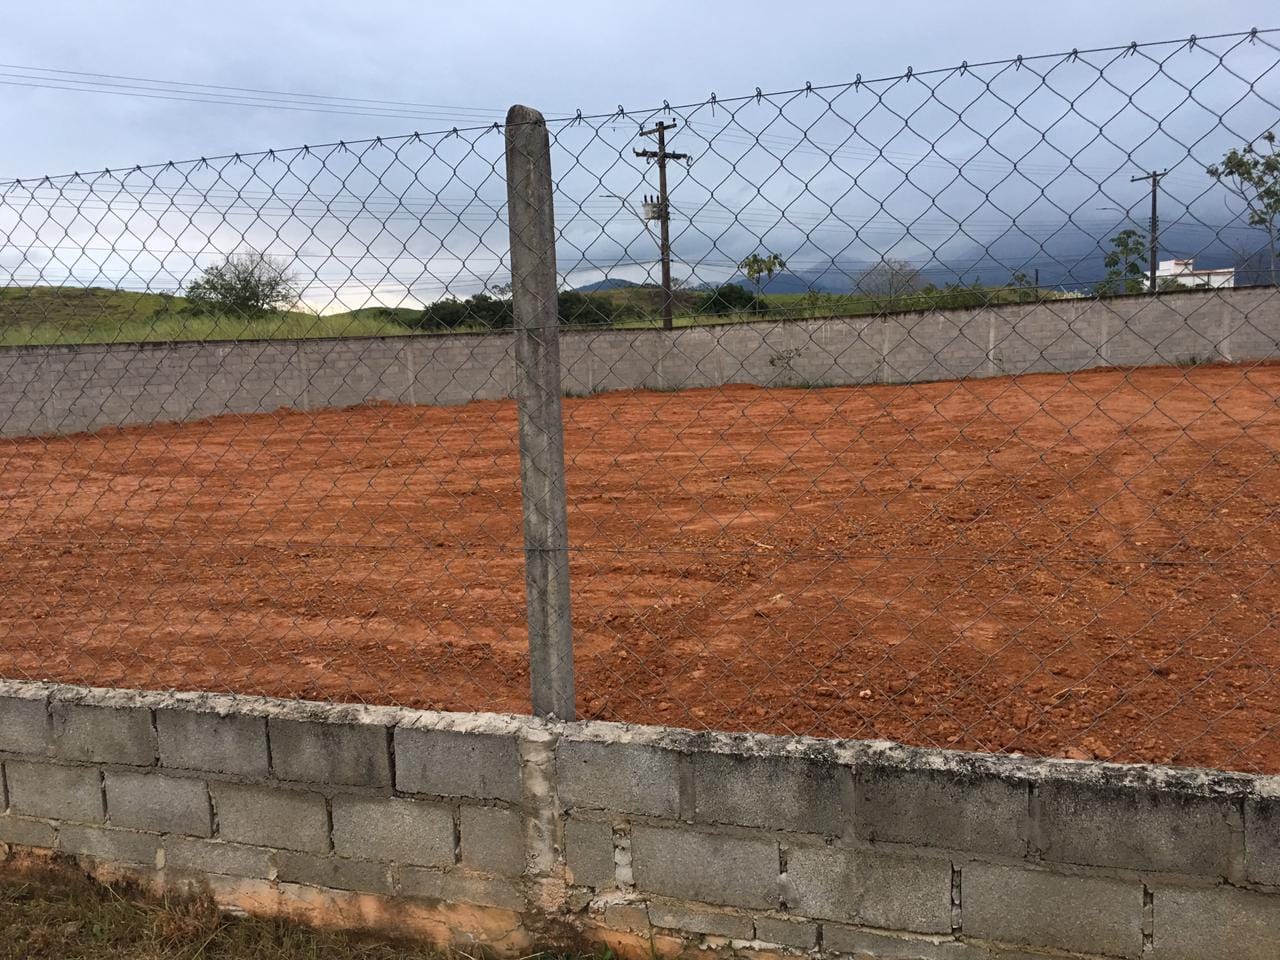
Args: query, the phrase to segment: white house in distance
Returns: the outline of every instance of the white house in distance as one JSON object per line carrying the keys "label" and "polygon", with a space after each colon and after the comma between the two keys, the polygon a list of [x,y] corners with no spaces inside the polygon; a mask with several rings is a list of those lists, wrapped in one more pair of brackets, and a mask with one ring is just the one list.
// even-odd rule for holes
{"label": "white house in distance", "polygon": [[1235,268],[1208,269],[1198,270],[1194,268],[1194,259],[1173,259],[1159,262],[1157,270],[1157,284],[1162,287],[1173,284],[1193,288],[1211,289],[1216,288],[1231,288],[1235,286]]}

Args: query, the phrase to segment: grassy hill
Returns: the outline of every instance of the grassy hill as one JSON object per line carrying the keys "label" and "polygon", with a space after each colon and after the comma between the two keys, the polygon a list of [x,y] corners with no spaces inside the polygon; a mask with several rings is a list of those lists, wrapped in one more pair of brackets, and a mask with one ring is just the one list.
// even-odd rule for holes
{"label": "grassy hill", "polygon": [[[421,308],[368,307],[325,316],[303,311],[282,312],[256,319],[194,311],[184,297],[101,288],[0,287],[0,346],[163,341],[206,341],[424,335],[446,333],[450,330],[423,328]],[[960,308],[1057,298],[1056,292],[1004,286],[921,291],[890,298],[838,293],[764,294],[768,312],[707,312],[704,291],[679,290],[674,293],[674,325],[682,327],[758,321],[868,315]],[[569,325],[584,323],[632,329],[659,326],[663,293],[658,286],[647,284],[613,287],[592,292],[575,291],[562,297],[563,322]],[[462,324],[452,332],[480,330],[480,324]]]}
{"label": "grassy hill", "polygon": [[101,288],[0,287],[0,346],[187,340],[286,339],[357,336],[403,335],[411,332],[397,319],[401,315],[415,316],[421,311],[372,308],[322,316],[306,312],[293,311],[250,320],[238,317],[194,312],[183,297]]}

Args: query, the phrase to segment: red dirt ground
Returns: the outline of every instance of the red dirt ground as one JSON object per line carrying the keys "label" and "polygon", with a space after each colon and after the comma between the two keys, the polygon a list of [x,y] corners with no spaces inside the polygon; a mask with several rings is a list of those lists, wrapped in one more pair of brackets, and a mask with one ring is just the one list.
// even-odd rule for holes
{"label": "red dirt ground", "polygon": [[[775,391],[746,387],[666,393],[621,393],[565,402],[580,713],[584,716],[674,725],[892,739],[914,744],[1280,772],[1279,590],[1280,366],[1264,365],[1103,371],[919,385]],[[511,403],[479,402],[456,408],[391,407],[239,417],[60,438],[0,441],[0,675],[130,687],[196,689],[471,710],[528,711],[515,416]]]}

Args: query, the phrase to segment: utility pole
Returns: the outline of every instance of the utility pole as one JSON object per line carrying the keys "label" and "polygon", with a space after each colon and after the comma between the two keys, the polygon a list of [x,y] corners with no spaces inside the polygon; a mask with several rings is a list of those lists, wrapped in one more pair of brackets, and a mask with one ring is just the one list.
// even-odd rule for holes
{"label": "utility pole", "polygon": [[678,126],[675,122],[667,123],[660,121],[653,128],[641,131],[640,136],[657,136],[657,150],[633,150],[635,156],[657,161],[659,175],[659,194],[656,205],[645,205],[647,210],[652,206],[660,223],[660,251],[662,275],[663,299],[662,313],[663,319],[663,328],[669,330],[673,328],[673,298],[671,277],[670,236],[669,232],[670,216],[666,170],[666,160],[688,160],[690,155],[666,151],[665,132]]}
{"label": "utility pole", "polygon": [[1168,170],[1161,172],[1153,171],[1143,176],[1131,177],[1131,182],[1151,180],[1151,203],[1149,249],[1149,293],[1154,296],[1157,292],[1158,242],[1158,216],[1157,209],[1159,180],[1167,174]]}

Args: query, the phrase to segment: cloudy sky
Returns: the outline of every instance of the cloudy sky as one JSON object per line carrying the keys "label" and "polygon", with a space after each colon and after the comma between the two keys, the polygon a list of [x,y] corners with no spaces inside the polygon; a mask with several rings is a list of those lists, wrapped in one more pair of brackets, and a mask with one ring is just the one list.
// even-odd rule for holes
{"label": "cloudy sky", "polygon": [[0,50],[4,74],[30,75],[44,68],[347,97],[443,105],[455,110],[413,108],[422,118],[368,117],[204,104],[8,85],[0,100],[0,176],[25,176],[453,126],[462,115],[498,118],[509,104],[523,101],[547,112],[633,108],[738,94],[869,77],[1025,54],[1226,32],[1275,25],[1274,6],[1267,0],[1235,0],[1215,7],[1190,0],[1052,3],[989,0],[977,5],[931,0],[878,4],[816,0],[794,7],[768,0],[634,3],[506,0],[384,0],[368,3],[224,0],[215,4],[176,3],[169,0],[46,0],[39,4],[6,4]]}
{"label": "cloudy sky", "polygon": [[[50,0],[7,8],[0,44],[0,177],[28,177],[474,125],[500,119],[511,102],[528,103],[550,115],[625,110],[642,119],[644,108],[804,87],[1028,55],[1265,28],[1272,5],[1261,0],[1237,0],[1215,10],[1184,0],[1122,4],[1090,0],[1069,4],[906,2],[890,5],[815,0],[798,8],[760,0],[688,3],[514,2],[331,4],[229,0],[215,5]],[[1089,128],[1051,150],[1026,155],[1033,128],[1014,138],[993,95],[971,112],[978,129],[952,131],[948,115],[912,114],[924,139],[895,134],[892,109],[935,108],[923,88],[882,90],[883,105],[832,169],[820,146],[787,156],[787,176],[774,177],[765,147],[784,151],[799,128],[769,125],[770,115],[802,122],[818,144],[844,144],[849,128],[813,103],[774,101],[753,110],[683,113],[682,147],[701,157],[674,189],[678,258],[711,272],[760,243],[801,258],[901,256],[920,262],[958,256],[980,226],[979,245],[994,242],[1007,220],[1097,214],[1104,202],[1130,208],[1130,191],[1097,182],[1126,164],[1186,160],[1167,184],[1190,202],[1203,176],[1203,160],[1150,138],[1140,115],[1111,121],[1118,142],[1090,147]],[[388,288],[392,304],[421,287],[419,299],[482,288],[500,272],[501,240],[491,207],[469,210],[470,224],[448,235],[430,220],[453,217],[462,198],[501,202],[501,181],[481,178],[499,143],[484,141],[455,158],[471,178],[432,186],[413,206],[396,198],[407,182],[390,173],[380,188],[360,179],[311,187],[296,178],[276,192],[313,203],[334,198],[375,212],[297,217],[283,242],[308,272],[337,284],[342,306],[362,305],[370,288]],[[629,158],[635,131],[628,123],[565,130],[558,142],[563,169],[571,155],[590,159],[564,187],[574,219],[561,218],[578,279],[594,279],[628,263],[648,275],[652,266],[651,238],[606,194],[640,195],[648,174]],[[14,278],[56,282],[57,248],[84,244],[90,264],[65,271],[83,281],[170,289],[229,242],[253,242],[248,228],[275,230],[280,222],[238,200],[240,221],[218,208],[221,236],[205,229],[176,261],[164,249],[150,259],[104,263],[92,250],[157,248],[139,231],[45,223],[21,268],[42,274]],[[1110,74],[1155,98],[1147,108],[1167,112],[1182,92],[1166,75],[1150,87],[1120,64]],[[1217,125],[1212,97],[1231,103],[1232,87],[1204,87],[1210,113],[1182,118],[1187,142]],[[997,157],[976,153],[1000,139],[1038,182],[1008,181]],[[229,175],[195,183],[195,190],[247,190],[250,198],[271,193],[267,179],[236,180]],[[1085,169],[1074,195],[1055,178],[1065,149]],[[1271,123],[1265,100],[1239,109],[1242,126]],[[377,210],[419,220],[412,237],[388,228]],[[141,200],[98,199],[106,209],[143,210]],[[1053,81],[1084,96],[1086,75]],[[845,117],[858,117],[862,108],[852,95],[838,105]],[[1274,51],[1252,60],[1242,51],[1241,69],[1264,67]],[[900,168],[932,150],[937,154],[906,174]],[[966,181],[956,186],[952,163],[966,165]],[[1280,79],[1271,74],[1265,88],[1280,100]],[[912,238],[901,227],[923,217]],[[1188,57],[1187,83],[1199,67]]]}

